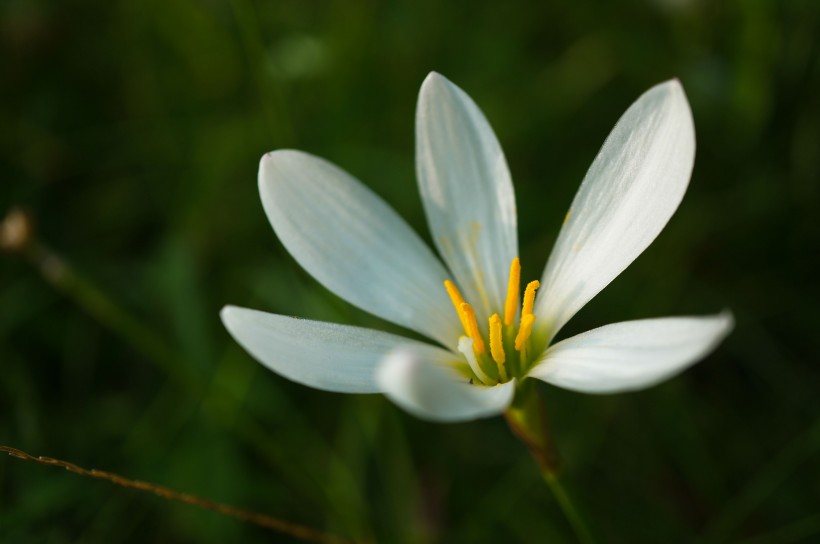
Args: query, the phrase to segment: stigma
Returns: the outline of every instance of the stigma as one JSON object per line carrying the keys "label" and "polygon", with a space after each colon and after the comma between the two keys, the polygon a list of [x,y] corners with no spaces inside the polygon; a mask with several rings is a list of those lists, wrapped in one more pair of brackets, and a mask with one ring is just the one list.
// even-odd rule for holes
{"label": "stigma", "polygon": [[494,312],[489,318],[486,328],[482,328],[478,322],[474,309],[462,296],[457,286],[450,280],[444,281],[444,287],[451,300],[464,331],[458,342],[458,351],[463,354],[473,374],[470,379],[484,385],[493,385],[506,382],[512,378],[520,375],[528,362],[533,325],[535,321],[533,310],[536,291],[541,284],[537,281],[529,282],[524,291],[523,300],[520,304],[520,260],[516,257],[511,261],[505,303],[501,310],[504,317]]}

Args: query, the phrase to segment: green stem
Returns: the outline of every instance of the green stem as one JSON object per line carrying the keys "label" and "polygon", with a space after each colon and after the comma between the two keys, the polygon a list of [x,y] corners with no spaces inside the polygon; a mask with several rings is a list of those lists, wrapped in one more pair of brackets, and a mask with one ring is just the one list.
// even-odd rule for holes
{"label": "green stem", "polygon": [[543,479],[548,485],[562,511],[572,528],[578,541],[582,544],[591,544],[595,541],[574,504],[558,479],[558,462],[549,432],[545,406],[534,381],[525,379],[519,385],[512,405],[504,414],[513,433],[526,445],[540,469]]}
{"label": "green stem", "polygon": [[584,544],[593,544],[595,541],[584,521],[560,482],[555,473],[546,470],[542,472],[543,478],[549,487],[568,521],[572,527],[578,541]]}

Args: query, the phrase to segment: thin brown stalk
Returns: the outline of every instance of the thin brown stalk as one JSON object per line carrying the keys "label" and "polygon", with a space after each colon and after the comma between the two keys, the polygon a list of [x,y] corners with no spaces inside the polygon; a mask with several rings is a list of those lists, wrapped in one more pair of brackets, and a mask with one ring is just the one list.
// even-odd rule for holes
{"label": "thin brown stalk", "polygon": [[349,540],[267,515],[246,510],[191,494],[178,492],[160,485],[138,480],[133,480],[110,472],[94,469],[85,469],[73,463],[53,458],[41,456],[34,456],[10,446],[0,445],[0,452],[5,452],[10,456],[40,464],[59,467],[79,475],[104,480],[119,486],[153,494],[168,500],[184,503],[227,516],[305,541],[327,544],[339,544],[351,542]]}

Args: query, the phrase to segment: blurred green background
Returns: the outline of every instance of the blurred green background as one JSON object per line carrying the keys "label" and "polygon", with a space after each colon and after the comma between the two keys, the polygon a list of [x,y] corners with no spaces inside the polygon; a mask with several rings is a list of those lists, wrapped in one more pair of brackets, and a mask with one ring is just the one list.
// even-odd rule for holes
{"label": "blurred green background", "polygon": [[[299,148],[332,160],[376,190],[429,240],[414,180],[414,107],[419,86],[430,69],[439,71],[469,92],[490,119],[507,154],[517,193],[524,278],[538,278],[568,205],[589,164],[618,117],[645,89],[669,77],[681,78],[693,109],[699,146],[691,186],[677,214],[651,248],[571,322],[562,336],[621,319],[734,310],[737,328],[713,356],[676,379],[644,392],[592,397],[543,386],[566,485],[601,542],[820,542],[820,370],[818,356],[820,153],[820,5],[814,0],[773,1],[641,0],[591,3],[376,1],[148,0],[140,2],[7,0],[0,5],[3,83],[0,87],[0,214],[23,205],[35,218],[46,261],[9,253],[0,255],[0,443],[158,483],[350,537],[387,542],[573,542],[573,534],[525,450],[499,418],[458,425],[436,425],[412,419],[379,396],[343,396],[296,386],[259,366],[232,341],[217,318],[222,304],[231,303],[280,313],[395,330],[327,293],[289,258],[266,221],[256,190],[256,167],[263,152],[282,147]],[[5,543],[284,542],[293,540],[233,520],[31,463],[0,456],[0,541]]]}

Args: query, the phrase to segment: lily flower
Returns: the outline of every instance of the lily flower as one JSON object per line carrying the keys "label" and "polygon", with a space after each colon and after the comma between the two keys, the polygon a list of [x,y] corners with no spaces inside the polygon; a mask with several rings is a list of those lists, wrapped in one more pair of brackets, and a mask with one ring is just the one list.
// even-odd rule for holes
{"label": "lily flower", "polygon": [[302,319],[231,306],[222,309],[221,320],[237,342],[262,364],[288,379],[318,389],[347,393],[382,393],[411,414],[433,421],[460,421],[500,414],[511,405],[517,386],[534,378],[575,392],[612,393],[645,388],[673,376],[710,353],[734,326],[730,312],[709,316],[647,319],[611,324],[553,343],[555,336],[573,315],[618,275],[656,238],[680,203],[692,172],[695,144],[692,114],[679,81],[663,82],[644,93],[620,118],[590,167],[572,203],[540,281],[531,281],[522,289],[518,252],[516,206],[511,178],[502,149],[486,118],[467,94],[440,74],[430,73],[421,87],[416,116],[416,162],[418,185],[438,257],[390,206],[349,174],[325,160],[300,151],[278,150],[262,156],[258,179],[262,204],[276,234],[298,263],[325,287],[355,306],[430,339],[423,342],[375,330]]}

